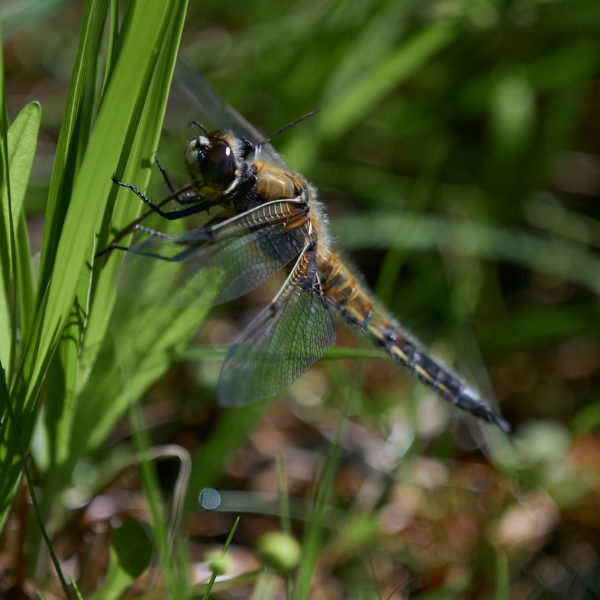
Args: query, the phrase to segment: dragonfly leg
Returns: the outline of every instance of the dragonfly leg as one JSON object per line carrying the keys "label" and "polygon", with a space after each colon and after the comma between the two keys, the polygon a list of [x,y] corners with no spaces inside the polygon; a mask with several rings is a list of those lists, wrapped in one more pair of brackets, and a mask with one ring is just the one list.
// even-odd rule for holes
{"label": "dragonfly leg", "polygon": [[[175,239],[171,236],[163,232],[157,231],[144,226],[136,222],[131,229],[141,231],[149,235],[166,241],[175,242]],[[132,251],[130,247],[122,246],[118,242],[122,235],[116,238],[108,247],[95,255],[95,259],[101,256],[110,254],[114,250]]]}
{"label": "dragonfly leg", "polygon": [[152,229],[140,224],[136,224],[135,230],[144,232],[151,236],[159,238],[168,241],[174,242],[176,240],[172,236],[163,232]]}
{"label": "dragonfly leg", "polygon": [[[172,243],[188,247],[198,247],[205,243],[237,236],[240,232],[248,229],[264,227],[270,224],[282,223],[283,228],[290,230],[300,226],[308,220],[306,203],[295,199],[268,202],[214,225],[194,229],[178,237],[171,236],[136,223],[130,229],[135,229]],[[119,244],[120,236],[113,241],[108,248],[97,255],[98,256],[108,253],[114,250],[122,250],[142,254],[148,254]],[[180,258],[159,256],[151,253],[150,256],[172,261]]]}
{"label": "dragonfly leg", "polygon": [[154,161],[158,168],[171,194],[175,194],[175,189],[166,171],[162,165],[159,161],[155,156]]}
{"label": "dragonfly leg", "polygon": [[[117,179],[113,175],[112,179],[114,183],[120,186],[131,190],[155,213],[168,220],[176,220],[206,210],[211,207],[214,206],[215,202],[205,201],[200,201],[193,205],[183,209],[166,212],[161,209],[159,204],[155,204],[134,185],[123,182]],[[172,194],[165,200],[172,199],[177,199],[180,194],[190,188],[184,189]],[[196,197],[201,198],[201,196]]]}
{"label": "dragonfly leg", "polygon": [[[158,168],[170,192],[170,196],[169,199],[173,199],[182,205],[189,204],[200,204],[202,200],[204,200],[203,196],[192,190],[186,188],[180,190],[176,190],[166,170],[156,157],[155,157],[154,161]],[[207,212],[217,203],[213,202],[205,202]]]}

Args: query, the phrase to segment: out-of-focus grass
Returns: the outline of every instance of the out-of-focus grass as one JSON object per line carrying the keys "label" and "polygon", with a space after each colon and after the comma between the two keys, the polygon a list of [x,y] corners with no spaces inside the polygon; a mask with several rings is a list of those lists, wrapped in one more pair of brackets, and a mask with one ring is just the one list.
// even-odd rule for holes
{"label": "out-of-focus grass", "polygon": [[[600,164],[598,133],[600,97],[600,9],[597,0],[427,1],[355,3],[330,1],[315,3],[254,2],[241,9],[234,3],[191,3],[181,52],[200,69],[230,103],[267,134],[318,106],[322,112],[274,140],[284,157],[318,187],[328,211],[334,236],[404,324],[497,402],[516,430],[514,443],[478,430],[385,361],[369,361],[364,387],[346,384],[356,393],[332,491],[319,518],[324,524],[300,573],[318,572],[312,589],[336,597],[372,597],[377,589],[382,597],[492,597],[590,598],[600,589],[597,497],[600,489],[598,295]],[[246,315],[269,299],[260,292],[215,311],[197,340],[204,360],[177,368],[153,395],[146,418],[155,442],[177,440],[196,455],[186,507],[189,527],[206,545],[221,547],[234,517],[228,511],[197,515],[197,495],[202,486],[275,493],[270,459],[275,452],[286,456],[290,494],[305,498],[307,519],[314,510],[312,481],[329,450],[346,391],[336,388],[322,363],[283,396],[292,399],[293,412],[266,404],[218,414],[212,408],[218,365],[213,348],[226,344]],[[114,361],[113,341],[127,354],[134,329],[137,333],[130,364],[148,347],[167,353],[184,321],[153,323],[164,334],[155,339],[134,307],[119,314],[133,329],[115,326],[112,339],[104,337],[108,314],[93,314],[85,344],[74,396],[85,402],[72,415],[76,436],[52,458],[61,464],[53,477],[44,462],[44,445],[33,447],[41,471],[39,484],[48,494],[96,492],[120,469],[114,458],[127,443],[112,427],[126,405],[146,387],[167,357],[148,362],[134,385],[115,398],[110,394],[123,361]],[[43,114],[39,150],[25,202],[34,223],[48,194],[49,173],[75,51],[80,16],[76,3],[46,4],[47,14],[7,16],[18,20],[20,34],[9,37],[5,50],[10,121],[29,99],[41,100]],[[168,112],[158,157],[183,181],[182,149],[196,108],[177,104]],[[276,521],[261,520],[261,501],[251,494],[231,548],[240,552]],[[55,506],[57,541],[77,503]],[[95,291],[99,298],[112,298],[114,278],[106,277]],[[299,537],[320,524],[295,519],[292,526]],[[149,184],[153,198],[164,193],[158,176]],[[359,351],[339,365],[354,373]],[[354,340],[340,328],[340,346],[350,346]],[[97,451],[108,435],[112,452]],[[252,445],[238,451],[253,428]],[[227,582],[213,588],[226,594]]]}

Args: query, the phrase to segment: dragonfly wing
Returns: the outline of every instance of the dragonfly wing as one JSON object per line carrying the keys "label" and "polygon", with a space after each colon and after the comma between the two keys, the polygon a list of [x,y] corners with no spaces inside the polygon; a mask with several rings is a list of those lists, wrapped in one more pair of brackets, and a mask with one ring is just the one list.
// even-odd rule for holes
{"label": "dragonfly wing", "polygon": [[283,231],[281,223],[274,223],[255,230],[241,232],[237,236],[214,242],[203,238],[193,230],[177,237],[165,236],[153,236],[129,249],[119,276],[118,288],[121,294],[144,304],[186,308],[194,306],[218,304],[240,296],[256,288],[280,270],[302,251],[302,246],[294,232]]}
{"label": "dragonfly wing", "polygon": [[240,335],[228,352],[222,367],[218,389],[219,403],[224,406],[237,406],[250,403],[276,394],[287,387],[301,375],[330,348],[334,345],[336,336],[330,312],[316,276],[311,287],[301,282],[289,283],[291,275],[276,300],[263,310],[256,318]]}
{"label": "dragonfly wing", "polygon": [[285,162],[270,144],[265,142],[265,136],[252,125],[239,113],[225,102],[203,75],[192,67],[184,60],[180,58],[176,63],[175,80],[178,85],[194,103],[202,117],[208,120],[205,126],[213,126],[219,129],[228,129],[240,137],[249,141],[260,148],[262,157],[266,155],[273,161],[285,166]]}

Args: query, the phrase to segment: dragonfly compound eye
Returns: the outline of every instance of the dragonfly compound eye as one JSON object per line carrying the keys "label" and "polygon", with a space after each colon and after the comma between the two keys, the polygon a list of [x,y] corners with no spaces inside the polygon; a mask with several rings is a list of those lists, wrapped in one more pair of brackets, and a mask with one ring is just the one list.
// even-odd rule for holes
{"label": "dragonfly compound eye", "polygon": [[190,141],[186,148],[186,161],[189,172],[195,184],[202,188],[207,187],[219,193],[229,187],[235,178],[236,163],[233,152],[229,144],[217,135],[221,132],[214,132],[206,136],[200,136]]}
{"label": "dragonfly compound eye", "polygon": [[231,185],[235,177],[235,161],[233,152],[228,143],[221,139],[217,139],[212,142],[208,148],[206,153],[202,170],[207,185],[212,188],[220,191],[224,190]]}

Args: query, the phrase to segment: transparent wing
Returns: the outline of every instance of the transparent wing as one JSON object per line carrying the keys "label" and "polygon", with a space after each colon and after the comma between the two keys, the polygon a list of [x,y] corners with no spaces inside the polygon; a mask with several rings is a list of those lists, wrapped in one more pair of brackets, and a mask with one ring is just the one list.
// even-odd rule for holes
{"label": "transparent wing", "polygon": [[120,272],[118,284],[120,293],[144,304],[186,308],[193,306],[218,304],[240,296],[256,288],[280,270],[302,251],[302,244],[292,232],[284,231],[281,223],[273,223],[251,231],[242,231],[236,236],[213,242],[203,237],[206,229],[194,230],[179,236],[153,236],[129,249]]}
{"label": "transparent wing", "polygon": [[259,147],[259,151],[262,158],[267,158],[276,163],[287,166],[285,162],[270,144],[264,142],[265,136],[259,131],[234,109],[225,102],[204,76],[181,58],[177,62],[175,72],[175,81],[178,86],[197,107],[199,116],[206,121],[203,125],[231,131],[240,137],[250,141]]}
{"label": "transparent wing", "polygon": [[222,366],[218,389],[219,403],[224,406],[237,406],[250,403],[263,398],[273,396],[290,385],[329,349],[334,345],[336,336],[330,313],[316,276],[311,286],[304,282],[288,283],[276,300],[261,312],[256,318],[241,334],[230,349]]}

